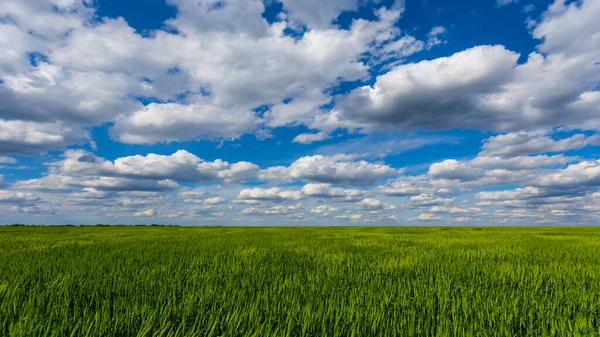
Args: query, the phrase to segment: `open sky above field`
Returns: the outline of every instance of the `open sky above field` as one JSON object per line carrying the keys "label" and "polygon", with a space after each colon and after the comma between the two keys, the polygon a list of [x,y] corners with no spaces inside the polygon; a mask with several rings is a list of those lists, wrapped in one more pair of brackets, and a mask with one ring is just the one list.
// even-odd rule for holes
{"label": "open sky above field", "polygon": [[549,224],[596,225],[600,215],[600,1],[484,0],[263,0],[0,0],[0,223],[167,223],[221,225],[332,225]]}

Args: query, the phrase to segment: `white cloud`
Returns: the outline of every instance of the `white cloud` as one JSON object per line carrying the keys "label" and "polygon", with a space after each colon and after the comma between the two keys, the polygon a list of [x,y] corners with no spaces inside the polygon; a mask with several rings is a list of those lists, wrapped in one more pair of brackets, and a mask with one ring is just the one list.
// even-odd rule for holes
{"label": "white cloud", "polygon": [[261,180],[276,180],[284,181],[294,179],[310,182],[363,185],[371,184],[381,179],[398,174],[398,170],[392,168],[387,165],[370,163],[362,160],[358,161],[353,161],[353,156],[343,155],[330,156],[316,155],[299,158],[288,167],[278,166],[263,170],[258,174]]}
{"label": "white cloud", "polygon": [[13,164],[17,163],[17,160],[15,158],[4,156],[0,156],[0,164]]}
{"label": "white cloud", "polygon": [[137,217],[151,217],[156,215],[154,209],[148,209],[144,211],[136,212],[134,215]]}
{"label": "white cloud", "polygon": [[324,216],[328,216],[332,214],[330,213],[335,213],[339,211],[339,209],[335,207],[328,205],[320,205],[310,210],[310,213],[319,215]]}
{"label": "white cloud", "polygon": [[480,212],[481,210],[480,208],[474,207],[464,208],[453,206],[455,207],[436,206],[429,208],[429,212],[434,213],[440,213],[459,214],[463,214],[476,212]]}
{"label": "white cloud", "polygon": [[520,1],[518,0],[496,0],[496,3],[497,7],[500,7],[508,5],[512,3],[517,3]]}
{"label": "white cloud", "polygon": [[185,150],[180,150],[170,155],[160,155],[151,153],[146,156],[137,155],[118,158],[111,162],[87,152],[80,150],[70,150],[65,152],[63,160],[50,164],[51,171],[56,174],[79,175],[91,176],[98,175],[109,177],[120,177],[134,179],[164,180],[168,179],[186,182],[217,181],[230,182],[240,181],[254,177],[258,171],[258,166],[247,162],[240,162],[232,164],[218,159],[212,162],[208,162]]}
{"label": "white cloud", "polygon": [[472,181],[477,179],[481,177],[485,172],[480,168],[470,166],[468,163],[461,162],[453,159],[448,159],[439,163],[435,163],[430,166],[428,173],[428,175],[435,179],[443,179],[467,181]]}
{"label": "white cloud", "polygon": [[410,205],[413,207],[426,207],[430,206],[443,205],[451,203],[455,199],[449,198],[442,198],[430,193],[424,193],[419,195],[413,196],[409,198]]}
{"label": "white cloud", "polygon": [[294,143],[306,144],[310,144],[314,142],[318,142],[330,138],[329,134],[325,132],[320,132],[316,133],[305,133],[297,135],[293,140]]}
{"label": "white cloud", "polygon": [[[535,178],[543,168],[553,168],[562,166],[568,163],[576,162],[581,159],[574,157],[570,157],[562,155],[547,155],[525,156],[518,155],[514,157],[488,156],[485,149],[478,156],[471,160],[465,161],[460,161],[453,159],[448,159],[441,162],[432,164],[429,169],[428,176],[432,178],[437,186],[446,187],[472,187],[491,186],[503,184],[516,183],[528,181]],[[506,152],[507,155],[511,153]]]}
{"label": "white cloud", "polygon": [[[368,127],[389,127],[393,126],[414,127],[425,126],[433,128],[443,128],[455,126],[466,127],[478,127],[487,122],[492,126],[497,123],[495,112],[484,109],[478,104],[477,99],[500,89],[500,85],[508,81],[519,55],[507,50],[502,46],[480,46],[457,53],[449,57],[398,66],[383,75],[378,76],[374,87],[365,86],[357,88],[347,95],[340,97],[339,102],[334,110],[341,113],[335,118],[341,122],[349,120]],[[439,111],[445,111],[442,116]]]}
{"label": "white cloud", "polygon": [[283,5],[288,14],[288,18],[293,22],[297,20],[297,24],[304,24],[311,28],[328,28],[336,18],[344,11],[349,11],[356,10],[358,6],[358,0],[335,0],[327,1],[311,0],[307,1],[289,0],[282,0]]}
{"label": "white cloud", "polygon": [[540,173],[534,182],[534,184],[541,187],[563,189],[565,193],[570,190],[578,190],[600,186],[600,160],[587,160],[574,164],[570,165],[566,168]]}
{"label": "white cloud", "polygon": [[446,33],[446,28],[442,26],[436,26],[432,28],[428,34],[427,47],[431,48],[436,45],[441,44],[446,42],[442,40],[440,36],[441,36]]}
{"label": "white cloud", "polygon": [[347,218],[351,221],[358,221],[362,219],[362,214],[354,214],[352,215],[351,215]]}
{"label": "white cloud", "polygon": [[361,208],[375,210],[383,210],[381,209],[389,210],[393,210],[397,207],[393,205],[388,203],[383,202],[377,199],[370,198],[366,198],[356,203],[357,206]]}
{"label": "white cloud", "polygon": [[425,192],[433,192],[431,185],[431,181],[427,177],[421,176],[405,176],[397,179],[387,184],[378,187],[378,192],[390,196],[412,196],[421,194]]}
{"label": "white cloud", "polygon": [[533,128],[564,126],[598,129],[600,125],[600,93],[596,89],[600,80],[600,69],[597,65],[600,54],[600,41],[594,38],[600,31],[595,21],[600,13],[600,6],[597,1],[581,1],[568,4],[558,0],[550,8],[535,27],[533,36],[543,41],[538,47],[539,52],[531,53],[524,64],[516,64],[520,55],[500,46],[479,46],[459,52],[451,56],[433,60],[396,66],[385,74],[378,76],[374,85],[360,87],[336,99],[336,107],[315,126],[327,131],[334,125],[344,128],[389,129],[423,127],[430,129],[472,128],[484,130],[511,131]]}
{"label": "white cloud", "polygon": [[0,190],[0,204],[26,205],[33,205],[41,199],[38,196],[32,193],[12,192],[10,191]]}
{"label": "white cloud", "polygon": [[11,75],[7,74],[1,75],[3,81],[0,85],[0,98],[3,102],[0,111],[4,120],[25,120],[50,123],[59,121],[68,122],[75,125],[86,124],[96,124],[108,121],[120,114],[131,112],[142,105],[130,96],[144,96],[152,93],[151,88],[146,84],[125,74],[115,73],[107,73],[93,70],[81,71],[64,68],[53,64],[44,62],[20,74]]}
{"label": "white cloud", "polygon": [[277,215],[288,214],[299,209],[299,205],[276,205],[266,208],[261,208],[253,207],[247,208],[242,211],[242,214],[253,215]]}
{"label": "white cloud", "polygon": [[267,189],[261,188],[254,188],[250,189],[244,189],[240,191],[234,202],[239,203],[249,203],[251,204],[263,202],[274,202],[295,201],[301,199],[303,196],[300,191],[285,191],[278,188],[271,188]]}
{"label": "white cloud", "polygon": [[86,142],[89,137],[88,132],[79,128],[67,126],[59,123],[43,123],[13,120],[4,120],[0,119],[0,154],[9,154],[13,153],[30,155],[51,150],[62,149],[72,144]]}
{"label": "white cloud", "polygon": [[433,214],[427,213],[423,213],[421,214],[415,218],[413,218],[413,220],[424,221],[432,221],[441,220],[442,218],[441,216]]}
{"label": "white cloud", "polygon": [[362,199],[366,195],[367,191],[363,190],[353,189],[346,189],[337,187],[333,187],[331,184],[323,183],[310,183],[303,186],[302,191],[303,194],[309,196],[319,198],[332,198],[338,201],[357,201]]}
{"label": "white cloud", "polygon": [[165,142],[200,139],[234,139],[246,133],[251,133],[256,129],[258,121],[254,114],[247,110],[239,109],[224,110],[209,103],[198,102],[193,104],[180,104],[176,103],[158,104],[152,103],[128,116],[117,120],[110,134],[116,139],[125,143],[150,143]]}
{"label": "white cloud", "polygon": [[581,134],[576,134],[572,136],[556,140],[551,138],[548,131],[545,130],[541,131],[530,131],[502,134],[488,138],[483,145],[482,150],[482,154],[489,156],[513,156],[534,154],[552,152],[564,152],[579,149],[589,145],[600,145],[600,138],[598,135],[588,136]]}
{"label": "white cloud", "polygon": [[[309,122],[320,111],[319,107],[332,99],[322,91],[342,80],[354,81],[368,76],[369,65],[361,60],[367,51],[373,51],[399,38],[398,28],[393,27],[404,7],[400,3],[389,10],[382,8],[376,11],[376,20],[355,19],[348,30],[325,24],[345,9],[355,8],[358,2],[342,0],[319,5],[320,10],[303,12],[298,2],[286,1],[289,19],[270,24],[262,17],[265,7],[262,1],[214,1],[168,0],[178,8],[177,17],[165,23],[173,30],[154,30],[142,37],[122,18],[96,20],[95,8],[88,0],[65,2],[7,0],[0,13],[7,18],[0,31],[0,47],[7,52],[0,57],[0,98],[4,103],[0,109],[4,121],[50,122],[75,130],[108,122],[116,122],[109,132],[116,140],[129,143],[151,143],[203,139],[230,139],[259,130],[266,124],[272,127]],[[295,20],[309,22],[310,28],[297,38],[282,33]],[[253,110],[261,106],[271,107],[263,120]],[[141,97],[157,101],[144,107],[137,99]],[[38,52],[34,67],[29,64],[30,52]],[[80,140],[67,138],[65,142],[70,145]]]}

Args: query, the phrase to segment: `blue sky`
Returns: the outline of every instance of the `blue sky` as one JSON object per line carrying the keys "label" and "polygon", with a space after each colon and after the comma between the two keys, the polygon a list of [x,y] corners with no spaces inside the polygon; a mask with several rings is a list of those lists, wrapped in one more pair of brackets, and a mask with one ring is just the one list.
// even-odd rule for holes
{"label": "blue sky", "polygon": [[596,23],[600,10],[598,1],[488,0],[484,1],[384,0],[279,1],[271,0],[6,0],[0,11],[0,171],[0,223],[156,223],[204,225],[596,225],[600,217],[600,134],[600,28]]}

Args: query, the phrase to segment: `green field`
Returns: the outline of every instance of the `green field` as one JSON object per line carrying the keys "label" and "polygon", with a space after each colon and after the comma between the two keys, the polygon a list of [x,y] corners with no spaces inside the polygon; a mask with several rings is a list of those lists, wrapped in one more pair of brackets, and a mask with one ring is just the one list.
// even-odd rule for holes
{"label": "green field", "polygon": [[600,336],[600,229],[590,228],[237,228],[132,227],[0,227],[0,336]]}

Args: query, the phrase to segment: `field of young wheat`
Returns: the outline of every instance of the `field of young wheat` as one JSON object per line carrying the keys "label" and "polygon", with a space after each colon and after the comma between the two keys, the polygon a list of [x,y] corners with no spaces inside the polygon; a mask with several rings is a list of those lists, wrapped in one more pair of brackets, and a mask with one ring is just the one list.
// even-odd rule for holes
{"label": "field of young wheat", "polygon": [[208,228],[165,227],[0,227],[0,336],[427,336],[600,336],[600,229],[590,228]]}

